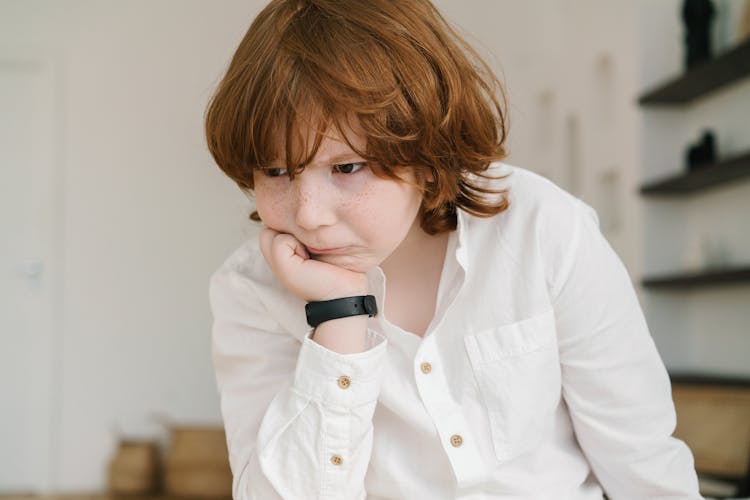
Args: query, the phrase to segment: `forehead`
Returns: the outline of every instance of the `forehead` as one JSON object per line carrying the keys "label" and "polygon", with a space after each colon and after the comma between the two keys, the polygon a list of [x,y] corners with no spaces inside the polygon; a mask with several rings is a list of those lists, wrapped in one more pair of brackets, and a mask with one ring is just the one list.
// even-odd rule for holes
{"label": "forehead", "polygon": [[[326,131],[321,131],[322,127],[317,127],[306,125],[299,125],[291,134],[281,133],[277,134],[277,146],[274,162],[287,163],[288,159],[294,164],[307,164],[332,163],[349,158],[359,158],[366,151],[367,139],[365,135],[357,125],[344,121],[337,125],[330,124]],[[292,141],[288,145],[287,141]],[[288,158],[289,154],[293,158]]]}

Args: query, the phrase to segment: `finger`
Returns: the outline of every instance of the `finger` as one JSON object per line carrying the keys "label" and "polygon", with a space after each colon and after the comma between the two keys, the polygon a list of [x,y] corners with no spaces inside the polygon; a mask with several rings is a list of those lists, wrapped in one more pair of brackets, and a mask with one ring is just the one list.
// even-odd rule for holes
{"label": "finger", "polygon": [[280,233],[268,227],[264,226],[261,231],[259,235],[259,244],[261,252],[265,259],[268,264],[271,265],[272,255],[272,246],[274,238]]}
{"label": "finger", "polygon": [[273,259],[276,264],[287,268],[290,264],[297,265],[307,260],[298,252],[304,252],[304,248],[300,251],[301,244],[293,235],[282,233],[278,233],[273,239],[271,248]]}
{"label": "finger", "polygon": [[306,247],[298,240],[296,240],[295,253],[297,255],[303,259],[304,260],[306,260],[311,259]]}

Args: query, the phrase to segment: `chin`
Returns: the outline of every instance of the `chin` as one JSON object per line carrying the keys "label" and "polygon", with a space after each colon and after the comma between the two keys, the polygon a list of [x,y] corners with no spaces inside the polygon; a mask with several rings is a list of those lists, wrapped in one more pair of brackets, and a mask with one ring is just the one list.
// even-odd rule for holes
{"label": "chin", "polygon": [[314,257],[317,260],[323,262],[354,272],[365,274],[372,269],[379,265],[379,262],[373,259],[365,259],[353,256],[345,255],[323,255]]}

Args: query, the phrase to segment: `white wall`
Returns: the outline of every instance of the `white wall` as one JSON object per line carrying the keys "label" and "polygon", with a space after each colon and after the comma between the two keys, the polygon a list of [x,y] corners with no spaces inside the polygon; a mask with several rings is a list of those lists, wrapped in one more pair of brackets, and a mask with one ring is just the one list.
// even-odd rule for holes
{"label": "white wall", "polygon": [[[202,136],[202,114],[208,97],[261,2],[257,0],[164,0],[158,1],[0,0],[0,46],[36,47],[53,55],[64,69],[63,154],[59,163],[64,179],[62,320],[57,333],[62,339],[55,489],[94,490],[105,487],[106,467],[117,440],[116,427],[131,435],[161,435],[149,416],[158,413],[182,423],[220,423],[218,403],[210,360],[210,315],[207,299],[207,277],[243,239],[254,236],[251,224],[245,220],[249,203],[211,161]],[[439,1],[435,3],[478,44],[507,82],[511,108],[510,162],[543,173],[592,204],[603,216],[606,234],[636,280],[641,266],[641,202],[638,196],[640,136],[635,99],[644,82],[662,76],[650,73],[638,80],[637,10],[638,3],[594,0],[520,2],[507,0]],[[653,57],[670,58],[656,49]],[[657,63],[653,71],[669,69]]]}
{"label": "white wall", "polygon": [[561,2],[557,0],[538,0],[527,2],[488,0],[467,3],[444,0],[435,2],[484,53],[506,84],[509,96],[511,129],[509,162],[543,174],[586,201],[599,211],[604,231],[632,275],[638,275],[640,262],[640,204],[637,193],[638,173],[637,113],[633,104],[637,94],[636,7],[632,2],[587,0]]}
{"label": "white wall", "polygon": [[210,316],[207,299],[208,276],[248,234],[247,200],[216,168],[204,146],[202,116],[207,99],[260,2],[183,0],[158,1],[0,1],[0,45],[6,52],[14,49],[42,53],[57,61],[62,69],[63,154],[57,164],[63,175],[63,264],[62,321],[55,334],[61,337],[58,407],[54,423],[59,441],[53,485],[62,490],[94,490],[104,487],[107,467],[119,432],[146,437],[162,430],[148,419],[155,412],[181,423],[221,423],[210,358],[209,341]]}
{"label": "white wall", "polygon": [[[668,366],[674,371],[750,376],[750,339],[747,326],[750,321],[750,287],[744,285],[709,288],[687,292],[649,292],[645,297],[645,306],[652,332]],[[750,226],[746,216],[750,194],[750,184],[747,180],[679,199],[647,199],[644,208],[644,274],[661,274],[710,265],[746,265],[750,260]],[[645,108],[640,112],[641,158],[643,180],[651,180],[683,171],[685,146],[696,141],[704,128],[712,128],[717,135],[718,157],[727,157],[750,150],[750,129],[747,118],[750,114],[750,79],[745,79],[683,107],[671,108]],[[642,1],[639,6],[639,86],[647,90],[681,73],[683,69],[683,27],[680,18],[681,0]],[[749,2],[720,0],[715,2],[717,13],[713,33],[715,52],[721,52],[735,43],[742,10]],[[711,257],[704,244],[723,249],[723,258]]]}

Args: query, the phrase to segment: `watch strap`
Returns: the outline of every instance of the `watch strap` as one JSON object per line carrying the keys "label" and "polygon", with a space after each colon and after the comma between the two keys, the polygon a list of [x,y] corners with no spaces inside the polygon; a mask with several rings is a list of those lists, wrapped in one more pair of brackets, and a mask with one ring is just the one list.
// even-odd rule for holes
{"label": "watch strap", "polygon": [[377,314],[377,307],[374,295],[363,295],[333,299],[331,300],[310,302],[306,304],[305,308],[308,324],[313,328],[326,321],[352,316],[365,315],[372,317]]}

